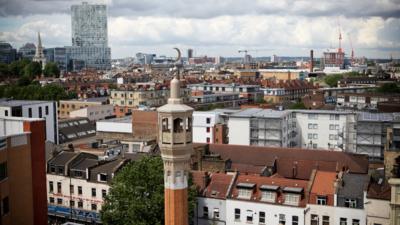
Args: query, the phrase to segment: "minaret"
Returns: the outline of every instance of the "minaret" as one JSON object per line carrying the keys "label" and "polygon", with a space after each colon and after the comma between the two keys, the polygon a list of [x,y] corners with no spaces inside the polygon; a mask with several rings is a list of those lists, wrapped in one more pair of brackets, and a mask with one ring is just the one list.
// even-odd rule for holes
{"label": "minaret", "polygon": [[46,58],[44,54],[41,40],[40,33],[39,31],[38,33],[38,42],[36,48],[35,56],[33,57],[33,61],[41,63],[42,67],[42,71],[45,67],[46,61]]}
{"label": "minaret", "polygon": [[188,225],[188,180],[190,165],[190,158],[193,147],[192,144],[192,118],[193,108],[183,104],[180,94],[180,80],[176,77],[170,82],[170,97],[167,104],[158,109],[159,137],[159,144],[164,165],[164,180],[165,190],[164,194],[165,202],[165,225]]}

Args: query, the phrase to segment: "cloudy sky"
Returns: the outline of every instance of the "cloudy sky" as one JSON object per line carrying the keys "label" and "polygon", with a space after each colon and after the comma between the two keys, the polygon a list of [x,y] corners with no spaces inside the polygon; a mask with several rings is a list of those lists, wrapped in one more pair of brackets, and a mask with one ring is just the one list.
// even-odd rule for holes
{"label": "cloudy sky", "polygon": [[[172,47],[193,48],[196,55],[221,56],[241,56],[237,49],[259,49],[250,53],[254,56],[269,56],[273,54],[280,56],[307,56],[310,49],[314,49],[319,56],[325,48],[338,46],[339,23],[343,38],[342,45],[347,54],[351,51],[351,39],[356,56],[365,56],[371,58],[389,58],[391,54],[396,58],[400,58],[400,0],[139,0],[89,0],[93,3],[103,3],[108,5],[108,35],[113,58],[132,56],[137,52],[155,53],[159,55],[173,55]],[[71,30],[70,5],[82,3],[75,0],[0,0],[0,40],[10,42],[15,47],[20,48],[24,43],[36,41],[36,32],[40,30],[44,45],[48,47],[71,45]]]}

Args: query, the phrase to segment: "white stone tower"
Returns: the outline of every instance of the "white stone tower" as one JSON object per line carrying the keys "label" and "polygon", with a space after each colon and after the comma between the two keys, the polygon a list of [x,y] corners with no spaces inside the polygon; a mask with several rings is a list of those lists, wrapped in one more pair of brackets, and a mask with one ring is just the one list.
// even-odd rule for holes
{"label": "white stone tower", "polygon": [[190,157],[193,149],[192,142],[192,118],[193,108],[183,104],[180,94],[180,83],[179,78],[175,77],[171,82],[170,89],[171,94],[167,104],[158,109],[159,137],[159,144],[164,165],[165,203],[165,225],[188,225],[188,181],[190,166]]}
{"label": "white stone tower", "polygon": [[33,57],[33,61],[35,62],[39,62],[41,64],[42,68],[42,70],[44,70],[46,63],[46,58],[44,54],[41,39],[40,32],[38,32],[38,42],[36,48],[35,56]]}

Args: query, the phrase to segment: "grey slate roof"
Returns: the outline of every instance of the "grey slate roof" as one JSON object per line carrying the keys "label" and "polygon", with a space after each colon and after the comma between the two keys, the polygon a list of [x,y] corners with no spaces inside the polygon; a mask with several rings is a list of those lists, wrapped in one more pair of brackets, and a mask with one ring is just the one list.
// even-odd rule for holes
{"label": "grey slate roof", "polygon": [[64,165],[79,154],[80,153],[73,152],[69,152],[63,151],[56,156],[49,160],[49,165],[62,166],[66,166]]}
{"label": "grey slate roof", "polygon": [[365,188],[368,181],[368,175],[366,174],[355,174],[345,173],[343,176],[343,184],[342,186],[338,188],[338,193],[336,194],[340,197],[359,198],[363,199],[363,192]]}

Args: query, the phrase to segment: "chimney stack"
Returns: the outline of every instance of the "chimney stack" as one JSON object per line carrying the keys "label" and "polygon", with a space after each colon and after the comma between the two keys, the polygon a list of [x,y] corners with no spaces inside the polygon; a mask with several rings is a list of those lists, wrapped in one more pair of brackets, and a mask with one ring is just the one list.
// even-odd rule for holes
{"label": "chimney stack", "polygon": [[314,57],[313,50],[310,50],[310,72],[312,73],[313,72],[314,62],[314,58],[313,55]]}

